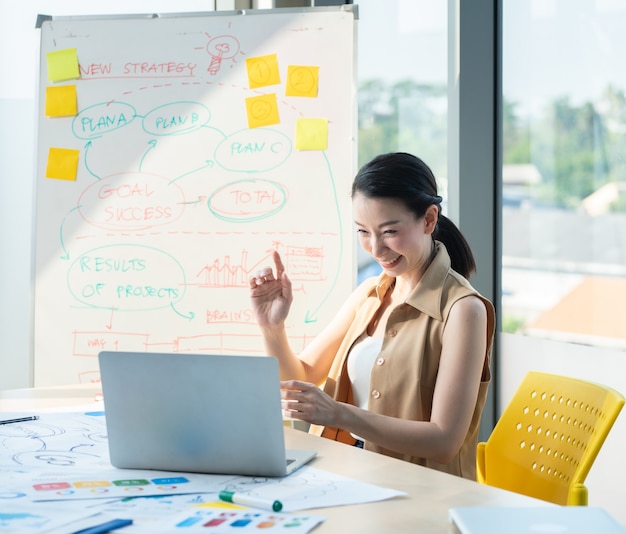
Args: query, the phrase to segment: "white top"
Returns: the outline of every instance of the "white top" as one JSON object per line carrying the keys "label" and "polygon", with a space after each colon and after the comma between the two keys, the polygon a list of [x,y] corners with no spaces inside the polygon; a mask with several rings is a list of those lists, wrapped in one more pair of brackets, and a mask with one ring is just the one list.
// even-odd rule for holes
{"label": "white top", "polygon": [[348,357],[347,368],[349,378],[352,388],[353,396],[355,405],[363,409],[368,409],[371,370],[378,355],[381,349],[383,338],[365,336],[353,346]]}

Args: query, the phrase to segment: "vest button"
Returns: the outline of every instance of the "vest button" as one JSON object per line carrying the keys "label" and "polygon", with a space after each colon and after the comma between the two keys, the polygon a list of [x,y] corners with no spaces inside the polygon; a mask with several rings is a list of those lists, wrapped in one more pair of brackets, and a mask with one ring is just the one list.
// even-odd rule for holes
{"label": "vest button", "polygon": [[380,398],[381,394],[378,390],[373,390],[371,394],[372,398],[376,399]]}
{"label": "vest button", "polygon": [[376,365],[381,366],[385,363],[385,359],[381,357],[376,360]]}
{"label": "vest button", "polygon": [[393,329],[389,331],[388,334],[391,337],[395,337],[397,334],[397,330]]}

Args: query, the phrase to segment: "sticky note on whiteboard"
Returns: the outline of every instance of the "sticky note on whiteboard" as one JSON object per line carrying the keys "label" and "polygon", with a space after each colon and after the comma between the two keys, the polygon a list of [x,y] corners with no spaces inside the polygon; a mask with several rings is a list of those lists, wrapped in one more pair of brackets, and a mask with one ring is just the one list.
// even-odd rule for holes
{"label": "sticky note on whiteboard", "polygon": [[320,118],[299,118],[296,122],[296,137],[295,144],[297,150],[326,150],[328,146],[328,119]]}
{"label": "sticky note on whiteboard", "polygon": [[285,96],[308,97],[313,98],[317,97],[318,93],[319,67],[315,66],[293,66],[289,65],[288,70]]}
{"label": "sticky note on whiteboard", "polygon": [[46,87],[46,95],[45,112],[46,116],[52,117],[75,116],[77,113],[77,93],[75,85],[61,85],[59,86],[50,86]]}
{"label": "sticky note on whiteboard", "polygon": [[248,80],[250,88],[256,88],[280,84],[280,78],[277,57],[275,53],[270,55],[260,56],[246,59],[246,64],[248,76]]}
{"label": "sticky note on whiteboard", "polygon": [[49,149],[48,159],[47,164],[45,177],[55,179],[72,181],[76,180],[80,151],[75,149],[55,148],[54,147]]}
{"label": "sticky note on whiteboard", "polygon": [[80,76],[78,59],[76,48],[69,48],[65,49],[47,52],[46,57],[47,63],[48,79],[54,82],[63,81],[77,78]]}
{"label": "sticky note on whiteboard", "polygon": [[280,122],[276,95],[275,93],[254,97],[246,98],[245,102],[248,122],[248,127],[253,128],[277,124]]}

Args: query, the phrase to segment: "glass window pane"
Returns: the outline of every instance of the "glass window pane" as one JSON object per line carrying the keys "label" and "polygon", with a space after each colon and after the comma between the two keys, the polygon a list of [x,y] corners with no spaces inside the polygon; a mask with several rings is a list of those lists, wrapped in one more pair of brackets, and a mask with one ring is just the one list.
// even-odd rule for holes
{"label": "glass window pane", "polygon": [[502,331],[584,344],[626,349],[626,70],[623,63],[626,46],[626,0],[535,0],[527,2],[504,0],[503,13],[503,188]]}
{"label": "glass window pane", "polygon": [[[358,45],[358,139],[359,167],[380,153],[400,151],[412,153],[420,157],[431,167],[438,181],[439,192],[445,199],[447,195],[447,2],[433,2],[429,0],[359,0]],[[371,258],[358,247],[359,255],[360,278],[379,272],[379,267],[370,263]]]}

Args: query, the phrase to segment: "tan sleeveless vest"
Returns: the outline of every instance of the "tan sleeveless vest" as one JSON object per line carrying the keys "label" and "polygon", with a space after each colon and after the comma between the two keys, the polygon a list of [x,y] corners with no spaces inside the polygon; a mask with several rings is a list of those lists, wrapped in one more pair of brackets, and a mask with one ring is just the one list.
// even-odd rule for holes
{"label": "tan sleeveless vest", "polygon": [[[492,304],[472,287],[468,281],[450,268],[450,260],[444,245],[436,241],[437,254],[423,277],[407,300],[392,311],[387,323],[381,351],[371,372],[369,410],[376,413],[416,421],[430,421],[434,391],[439,365],[443,332],[450,309],[457,300],[473,294],[483,301],[487,310],[488,324],[486,335],[487,347],[479,392],[468,433],[459,452],[450,463],[442,464],[416,457],[396,453],[369,442],[364,443],[366,449],[474,480],[476,475],[476,449],[480,419],[485,402],[491,377],[490,360],[495,329],[495,312]],[[365,331],[394,279],[382,274],[375,281],[358,310],[333,363],[323,390],[338,401],[352,403],[352,394],[347,372],[346,360],[352,346]],[[310,433],[351,444],[356,441],[349,433],[341,429],[312,425]]]}

